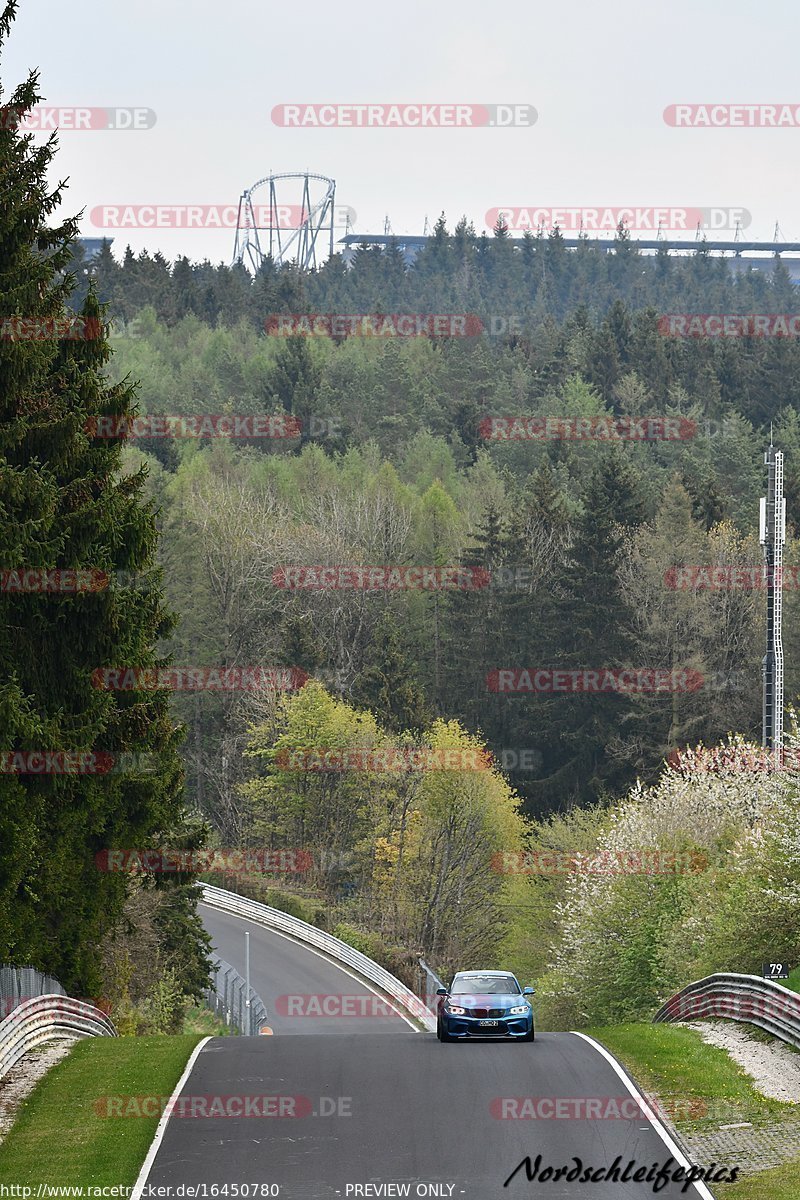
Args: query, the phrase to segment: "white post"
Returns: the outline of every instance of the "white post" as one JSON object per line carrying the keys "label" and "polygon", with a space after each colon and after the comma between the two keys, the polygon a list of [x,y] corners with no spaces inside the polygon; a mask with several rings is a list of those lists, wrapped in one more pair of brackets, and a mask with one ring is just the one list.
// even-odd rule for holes
{"label": "white post", "polygon": [[245,931],[245,971],[246,993],[246,1031],[248,1036],[252,1035],[251,1018],[250,991],[250,954],[249,931]]}

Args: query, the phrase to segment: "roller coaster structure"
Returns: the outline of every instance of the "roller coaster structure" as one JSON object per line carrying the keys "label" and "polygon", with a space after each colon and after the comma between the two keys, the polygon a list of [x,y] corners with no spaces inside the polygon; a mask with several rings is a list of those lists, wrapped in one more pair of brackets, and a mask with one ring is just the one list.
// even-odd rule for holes
{"label": "roller coaster structure", "polygon": [[[326,241],[328,255],[334,254],[335,181],[325,176],[306,173],[270,174],[259,180],[240,195],[233,263],[242,263],[256,272],[269,256],[277,266],[293,262],[302,270],[316,269],[318,248]],[[256,194],[263,189],[268,189],[268,203],[260,202]],[[263,248],[260,232],[268,233],[268,249]],[[299,204],[291,198],[297,196],[299,190],[301,198]]]}

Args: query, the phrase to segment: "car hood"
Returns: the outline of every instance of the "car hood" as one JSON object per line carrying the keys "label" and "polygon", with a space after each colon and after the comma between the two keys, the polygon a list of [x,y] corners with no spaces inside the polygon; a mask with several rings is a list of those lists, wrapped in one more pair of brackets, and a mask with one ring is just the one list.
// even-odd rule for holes
{"label": "car hood", "polygon": [[447,998],[450,1003],[461,1007],[470,1008],[476,1007],[507,1008],[517,1006],[530,1001],[530,997],[525,997],[519,994],[470,994],[451,995]]}

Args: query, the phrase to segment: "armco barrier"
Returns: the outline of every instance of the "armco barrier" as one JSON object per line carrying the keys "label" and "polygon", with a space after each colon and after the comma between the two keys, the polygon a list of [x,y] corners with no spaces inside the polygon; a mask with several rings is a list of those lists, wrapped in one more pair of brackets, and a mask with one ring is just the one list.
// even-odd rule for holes
{"label": "armco barrier", "polygon": [[800,995],[778,984],[754,975],[731,973],[717,973],[690,984],[674,995],[661,1007],[653,1018],[654,1022],[666,1022],[711,1019],[728,1019],[752,1024],[800,1050]]}
{"label": "armco barrier", "polygon": [[0,1080],[30,1050],[55,1040],[74,1040],[91,1036],[117,1036],[117,1032],[109,1018],[100,1010],[87,1003],[56,994],[35,997],[21,1004],[4,1020],[0,1022]]}
{"label": "armco barrier", "polygon": [[435,1017],[425,1003],[399,980],[371,959],[339,939],[299,919],[278,910],[211,885],[199,884],[202,889],[204,903],[289,936],[300,942],[314,947],[334,960],[347,966],[364,979],[372,983],[415,1021],[429,1031],[434,1031],[436,1024]]}

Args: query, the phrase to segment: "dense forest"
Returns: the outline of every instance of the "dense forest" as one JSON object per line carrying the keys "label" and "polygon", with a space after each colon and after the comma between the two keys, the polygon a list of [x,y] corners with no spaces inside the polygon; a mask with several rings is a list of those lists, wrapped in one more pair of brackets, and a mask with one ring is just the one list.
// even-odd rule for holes
{"label": "dense forest", "polygon": [[[711,256],[701,242],[693,255],[642,254],[622,229],[609,249],[565,247],[559,233],[512,242],[503,228],[479,238],[463,219],[450,233],[443,219],[412,264],[398,246],[361,248],[310,273],[266,263],[259,273],[145,253],[83,259],[74,221],[47,225],[62,195],[43,183],[50,159],[10,129],[0,131],[0,154],[29,180],[11,188],[5,205],[2,320],[58,321],[69,310],[101,336],[53,341],[1,338],[4,568],[84,569],[111,581],[90,595],[0,594],[6,617],[3,694],[7,751],[101,751],[156,766],[98,776],[5,774],[0,833],[0,959],[33,961],[77,988],[104,986],[124,1013],[146,996],[155,960],[161,988],[195,995],[204,976],[204,942],[189,894],[190,871],[165,880],[126,879],[96,866],[116,846],[255,848],[308,854],[306,870],[226,880],[330,927],[412,978],[418,952],[445,970],[465,960],[512,960],[540,974],[549,970],[577,1014],[590,1012],[550,943],[531,938],[526,915],[544,901],[580,921],[578,897],[538,890],[527,875],[497,869],[507,856],[556,835],[598,845],[615,804],[663,780],[664,765],[685,747],[759,735],[763,607],[756,523],[768,431],[786,452],[790,565],[799,564],[793,515],[800,509],[800,351],[794,338],[672,337],[665,313],[792,313],[797,292],[779,258],[764,272]],[[397,313],[420,319],[421,336],[296,335],[300,314],[363,314],[395,326]],[[174,689],[169,670],[290,670],[291,688]],[[796,570],[786,584],[788,693],[799,691]],[[521,682],[543,672],[603,675],[601,691],[532,689]],[[97,690],[97,676],[140,672],[129,688]],[[629,671],[669,686],[619,686]],[[448,768],[419,769],[424,756],[450,756]],[[36,103],[33,78],[19,90],[21,106]],[[331,766],[329,755],[348,753],[350,767]],[[36,881],[46,860],[60,869]]]}
{"label": "dense forest", "polygon": [[[451,237],[441,222],[429,246],[409,266],[396,248],[361,250],[309,274],[267,266],[254,279],[239,269],[102,251],[87,275],[112,312],[113,380],[138,379],[139,413],[149,416],[274,415],[281,436],[160,436],[145,421],[124,452],[128,471],[144,468],[159,517],[164,587],[181,620],[164,647],[176,664],[237,666],[261,663],[299,668],[314,681],[295,695],[175,695],[172,708],[186,727],[187,803],[208,821],[216,846],[306,847],[312,867],[299,875],[219,878],[330,927],[413,981],[415,951],[446,970],[465,961],[512,961],[543,980],[542,1010],[553,1023],[638,1015],[689,972],[734,962],[753,970],[764,922],[775,919],[788,957],[795,949],[794,922],[747,901],[760,924],[749,939],[731,919],[742,898],[736,878],[709,870],[676,878],[607,881],[609,912],[599,883],[499,872],[491,866],[520,845],[596,852],[608,843],[609,823],[669,802],[675,811],[654,828],[638,817],[644,844],[703,845],[728,835],[742,816],[712,795],[718,826],[686,844],[684,809],[713,785],[663,772],[681,747],[718,744],[731,731],[759,741],[764,604],[756,523],[769,431],[786,454],[790,565],[798,562],[794,514],[800,510],[800,356],[794,339],[666,337],[663,313],[793,312],[797,294],[778,258],[769,271],[743,271],[699,248],[693,256],[644,255],[620,232],[613,251],[565,250],[559,238],[476,238],[462,223]],[[276,336],[278,314],[477,314],[485,332],[467,337]],[[661,693],[503,694],[498,673],[539,668],[635,668],[688,675],[700,685]],[[445,746],[488,747],[492,771],[382,771],[363,762],[375,749],[432,750]],[[352,586],[355,567],[458,567],[479,585],[449,588]],[[665,418],[677,437],[540,436],[547,417],[625,431],[647,417]],[[682,952],[689,910],[709,887],[719,898],[708,946],[691,964]],[[787,694],[799,691],[796,570],[786,585]],[[591,948],[629,938],[629,905],[653,913],[625,953],[600,962]],[[333,750],[357,755],[350,770],[301,768],[291,756],[299,747],[324,762]],[[539,418],[524,436],[491,437],[495,417]],[[316,587],[322,567],[345,569],[350,586]],[[746,779],[719,783],[723,796],[748,790]],[[741,568],[742,586],[712,586]],[[604,983],[586,992],[585,974]]]}
{"label": "dense forest", "polygon": [[[441,220],[428,247],[408,266],[397,248],[358,250],[349,266],[337,258],[311,274],[266,266],[255,279],[242,270],[128,253],[117,264],[106,246],[85,275],[112,306],[113,379],[138,379],[141,414],[292,414],[300,435],[275,439],[133,436],[127,452],[131,469],[146,462],[160,514],[166,592],[184,619],[168,648],[181,664],[265,662],[300,667],[399,730],[421,731],[432,718],[455,718],[485,739],[533,815],[622,793],[637,777],[652,781],[666,755],[680,744],[715,741],[732,729],[757,737],[759,725],[762,591],[669,586],[677,564],[758,567],[757,506],[764,487],[763,450],[769,426],[786,455],[789,523],[800,502],[797,343],[790,339],[707,339],[666,337],[658,317],[665,312],[791,312],[796,292],[778,258],[770,272],[737,272],[700,246],[693,256],[644,255],[620,230],[613,251],[564,249],[560,237],[477,238],[462,221],[451,236]],[[236,787],[249,773],[242,753],[253,702],[194,698],[175,702],[190,731],[186,752],[191,797],[227,837],[241,837]],[[698,690],[669,695],[545,696],[491,692],[490,673],[505,668],[595,666],[694,670],[704,679]],[[279,337],[264,332],[275,312],[402,313],[477,312],[488,332],[473,337]],[[484,570],[491,584],[467,590],[281,588],[274,581],[285,566],[459,565]],[[680,437],[649,441],[490,436],[493,416],[610,419],[672,417]],[[499,313],[516,332],[491,336]],[[790,694],[798,679],[790,646],[787,656]],[[789,642],[797,599],[787,588]]]}
{"label": "dense forest", "polygon": [[[444,217],[412,263],[397,245],[360,248],[309,273],[267,262],[259,272],[145,253],[83,257],[76,218],[59,219],[64,187],[48,184],[57,141],[37,145],[13,120],[0,127],[0,963],[52,972],[71,994],[106,999],[121,1033],[176,1032],[208,981],[210,940],[197,913],[197,876],[243,891],[333,932],[417,987],[420,954],[439,972],[502,965],[539,984],[537,1021],[554,1028],[645,1018],[673,989],[713,970],[756,971],[767,956],[791,964],[800,958],[797,911],[800,732],[791,718],[784,762],[759,756],[765,601],[757,521],[768,441],[785,451],[788,528],[784,588],[787,701],[800,693],[798,594],[800,486],[800,348],[795,336],[683,336],[680,314],[793,314],[799,297],[779,256],[763,271],[709,254],[642,253],[621,228],[608,248],[565,246],[560,233],[512,241],[502,227],[480,238],[463,219],[449,232]],[[15,114],[33,110],[40,98],[35,72],[9,93]],[[0,48],[17,11],[11,0],[0,11]],[[301,318],[330,332],[306,336]]]}

